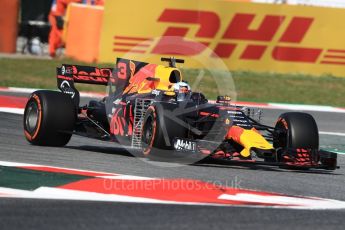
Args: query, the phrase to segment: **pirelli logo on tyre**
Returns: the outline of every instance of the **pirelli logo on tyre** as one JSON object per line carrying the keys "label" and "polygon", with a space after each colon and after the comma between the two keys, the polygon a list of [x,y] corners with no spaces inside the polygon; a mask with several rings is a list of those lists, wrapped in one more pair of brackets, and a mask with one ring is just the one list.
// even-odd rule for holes
{"label": "pirelli logo on tyre", "polygon": [[[113,61],[115,57],[125,54],[135,58],[144,58],[154,62],[160,57],[166,55],[176,55],[176,47],[180,46],[193,48],[179,49],[178,56],[185,58],[190,67],[201,67],[193,60],[198,57],[213,59],[222,59],[230,70],[241,70],[291,72],[299,72],[315,74],[331,73],[338,76],[345,75],[345,34],[342,30],[342,22],[345,17],[342,10],[336,9],[279,5],[269,4],[237,3],[226,1],[211,1],[203,0],[197,1],[169,0],[165,1],[153,0],[143,1],[131,0],[136,9],[129,9],[128,4],[110,1],[106,2],[103,32],[102,35],[100,61]],[[167,40],[173,37],[176,46],[167,46]],[[121,11],[114,14],[114,9],[124,9]]]}

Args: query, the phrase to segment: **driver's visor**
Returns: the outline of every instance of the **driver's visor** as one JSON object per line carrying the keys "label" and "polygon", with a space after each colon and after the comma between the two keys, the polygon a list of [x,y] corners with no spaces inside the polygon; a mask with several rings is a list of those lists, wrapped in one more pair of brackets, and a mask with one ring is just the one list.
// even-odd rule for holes
{"label": "driver's visor", "polygon": [[188,87],[185,87],[183,86],[179,88],[179,93],[188,93],[189,92]]}

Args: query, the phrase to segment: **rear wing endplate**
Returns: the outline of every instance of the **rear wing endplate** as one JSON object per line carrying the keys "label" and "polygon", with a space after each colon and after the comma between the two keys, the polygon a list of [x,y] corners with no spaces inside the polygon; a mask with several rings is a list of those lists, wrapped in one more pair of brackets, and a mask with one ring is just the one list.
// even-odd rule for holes
{"label": "rear wing endplate", "polygon": [[86,66],[74,65],[64,64],[60,67],[57,67],[57,85],[60,90],[65,94],[69,94],[77,107],[79,106],[80,98],[80,93],[75,87],[74,83],[80,83],[89,84],[102,85],[107,86],[110,81],[115,83],[114,72],[115,68],[101,68]]}

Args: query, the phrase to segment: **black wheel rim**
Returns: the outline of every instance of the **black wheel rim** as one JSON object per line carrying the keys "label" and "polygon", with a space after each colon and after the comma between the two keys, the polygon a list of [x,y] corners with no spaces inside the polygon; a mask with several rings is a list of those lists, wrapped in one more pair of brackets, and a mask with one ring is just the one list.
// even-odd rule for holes
{"label": "black wheel rim", "polygon": [[28,107],[27,109],[25,121],[26,129],[30,134],[34,133],[37,127],[39,115],[39,112],[37,104],[35,102],[31,102]]}
{"label": "black wheel rim", "polygon": [[154,132],[153,125],[154,125],[153,122],[154,122],[152,116],[149,116],[146,121],[144,125],[143,135],[142,137],[142,141],[144,149],[148,148],[154,137],[153,136],[153,130]]}
{"label": "black wheel rim", "polygon": [[282,123],[281,122],[276,125],[275,129],[277,133],[274,142],[274,147],[277,148],[286,148],[288,143],[288,131]]}

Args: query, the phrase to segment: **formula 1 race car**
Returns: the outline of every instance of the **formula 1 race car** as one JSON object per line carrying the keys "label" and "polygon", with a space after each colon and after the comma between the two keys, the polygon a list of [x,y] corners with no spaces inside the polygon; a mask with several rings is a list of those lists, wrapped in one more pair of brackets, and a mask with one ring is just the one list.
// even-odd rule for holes
{"label": "formula 1 race car", "polygon": [[[311,115],[299,112],[290,112],[282,114],[277,120],[275,127],[265,126],[251,116],[251,109],[233,105],[229,96],[218,96],[216,101],[210,101],[200,92],[193,92],[187,82],[183,81],[182,72],[176,67],[176,63],[183,63],[184,59],[164,58],[160,60],[168,62],[168,66],[154,64],[118,58],[115,68],[102,68],[72,65],[63,65],[57,69],[57,83],[61,92],[44,90],[37,91],[31,94],[26,106],[24,116],[24,132],[27,140],[33,145],[54,146],[65,146],[69,141],[72,134],[80,135],[101,140],[118,142],[122,145],[138,150],[145,156],[154,159],[169,160],[172,156],[185,157],[205,157],[235,162],[250,162],[296,168],[320,168],[334,171],[337,167],[337,154],[319,149],[319,138],[317,124]],[[107,86],[110,94],[101,101],[91,100],[86,106],[80,106],[80,94],[75,87],[75,83],[95,84]]]}

